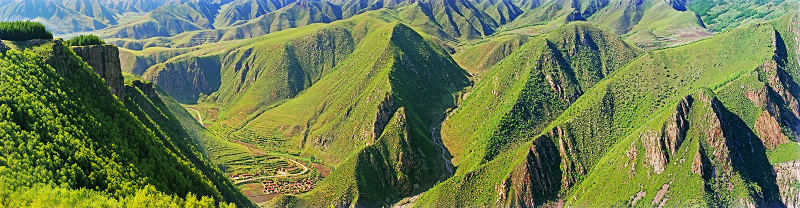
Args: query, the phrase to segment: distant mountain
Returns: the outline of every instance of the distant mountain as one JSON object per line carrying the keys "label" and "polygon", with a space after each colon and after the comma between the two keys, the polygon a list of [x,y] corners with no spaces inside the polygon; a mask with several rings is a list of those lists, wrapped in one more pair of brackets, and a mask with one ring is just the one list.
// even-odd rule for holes
{"label": "distant mountain", "polygon": [[112,27],[106,30],[105,36],[119,38],[124,38],[143,39],[160,36],[165,37],[187,32],[208,29],[213,29],[214,18],[220,5],[218,5],[202,2],[190,2],[177,5],[161,6],[148,13],[145,16],[129,22],[125,24]]}
{"label": "distant mountain", "polygon": [[[236,24],[240,24],[278,10],[298,1],[295,0],[236,0],[228,4],[219,11],[220,15],[216,18],[216,22],[215,26],[220,27],[231,26]],[[306,2],[304,1],[299,1],[300,2]]]}
{"label": "distant mountain", "polygon": [[[108,27],[108,24],[92,17],[87,16],[64,5],[61,2],[52,0],[22,0],[12,2],[0,7],[0,20],[5,21],[28,20],[35,20],[41,22],[51,30],[56,33],[76,32],[97,30]],[[99,17],[102,18],[108,17],[104,14],[100,14]]]}

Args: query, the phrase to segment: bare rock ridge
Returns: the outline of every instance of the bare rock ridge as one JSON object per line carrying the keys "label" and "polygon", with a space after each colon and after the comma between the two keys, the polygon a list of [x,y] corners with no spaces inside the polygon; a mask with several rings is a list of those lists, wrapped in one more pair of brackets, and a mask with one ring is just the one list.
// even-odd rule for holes
{"label": "bare rock ridge", "polygon": [[124,101],[124,80],[122,73],[119,56],[119,51],[116,46],[108,44],[102,45],[78,46],[69,47],[90,66],[93,68],[94,72],[98,74],[101,78],[105,79],[106,84],[110,87],[112,94],[116,95],[120,101]]}
{"label": "bare rock ridge", "polygon": [[376,117],[375,121],[373,125],[373,139],[376,140],[380,137],[386,125],[389,124],[391,118],[397,109],[396,109],[394,100],[392,94],[387,94],[383,101],[379,105],[376,113]]}

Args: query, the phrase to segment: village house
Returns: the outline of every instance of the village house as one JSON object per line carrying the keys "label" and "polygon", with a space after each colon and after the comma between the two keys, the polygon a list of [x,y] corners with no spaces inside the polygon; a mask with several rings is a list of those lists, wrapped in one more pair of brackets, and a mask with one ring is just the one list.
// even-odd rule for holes
{"label": "village house", "polygon": [[252,175],[249,173],[243,173],[242,175],[241,173],[241,178],[244,180],[252,178]]}

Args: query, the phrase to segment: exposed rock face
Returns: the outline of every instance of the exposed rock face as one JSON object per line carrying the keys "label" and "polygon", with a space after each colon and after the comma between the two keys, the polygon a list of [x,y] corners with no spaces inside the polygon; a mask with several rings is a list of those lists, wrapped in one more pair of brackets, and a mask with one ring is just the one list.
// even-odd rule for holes
{"label": "exposed rock face", "polygon": [[[52,56],[45,59],[46,63],[51,66],[62,76],[66,76],[72,74],[71,66],[69,66],[68,61],[67,55],[65,52],[65,47],[62,40],[57,39],[53,41],[54,44],[52,50]],[[34,44],[33,42],[38,40],[32,40],[27,42],[30,45]],[[4,54],[8,47],[4,47]]]}
{"label": "exposed rock face", "polygon": [[698,145],[698,149],[693,160],[691,171],[694,174],[700,175],[702,176],[707,174],[705,171],[709,164],[708,160],[703,153],[704,151],[702,145]]}
{"label": "exposed rock face", "polygon": [[387,94],[383,101],[379,105],[376,113],[375,120],[372,131],[373,137],[373,141],[378,139],[381,135],[385,127],[389,123],[391,116],[395,113],[396,109],[394,100],[392,94]]}
{"label": "exposed rock face", "polygon": [[105,79],[106,84],[110,87],[112,94],[116,95],[121,101],[124,101],[124,80],[122,73],[119,56],[119,51],[117,47],[109,44],[103,45],[77,46],[70,48],[88,64],[101,78]]}
{"label": "exposed rock face", "polygon": [[154,66],[156,68],[150,68],[142,77],[153,82],[164,90],[177,101],[183,103],[195,103],[204,95],[209,95],[219,90],[221,82],[220,72],[221,64],[218,58],[214,57],[196,57],[185,61],[175,62],[171,62]]}
{"label": "exposed rock face", "polygon": [[728,146],[728,138],[725,137],[723,130],[723,124],[720,118],[720,112],[722,108],[722,104],[714,97],[710,97],[702,91],[698,96],[700,101],[704,103],[709,103],[714,113],[709,113],[704,116],[702,123],[708,125],[701,133],[704,134],[709,146],[709,150],[712,151],[716,165],[712,168],[711,177],[717,177],[717,171],[721,171],[729,174],[732,170],[732,161],[730,155],[730,150]]}
{"label": "exposed rock face", "polygon": [[134,86],[143,92],[145,96],[146,96],[150,99],[154,99],[159,97],[158,96],[155,90],[153,83],[149,82],[146,83],[138,80],[135,80],[132,82],[133,86]]}
{"label": "exposed rock face", "polygon": [[800,161],[795,161],[793,162],[789,162],[781,163],[774,165],[773,169],[777,176],[776,179],[781,195],[781,199],[786,206],[790,208],[795,208],[800,207],[800,187],[796,184],[800,183]]}
{"label": "exposed rock face", "polygon": [[693,96],[687,96],[680,101],[677,106],[675,112],[671,116],[663,125],[660,131],[649,131],[641,135],[640,136],[646,150],[646,157],[647,161],[656,174],[661,174],[665,169],[669,161],[671,155],[675,155],[677,150],[685,138],[689,125],[687,119],[691,106],[694,100]]}
{"label": "exposed rock face", "polygon": [[781,127],[778,121],[779,118],[764,110],[758,118],[754,126],[757,132],[765,146],[769,149],[775,149],[778,145],[789,142],[789,138],[781,131]]}
{"label": "exposed rock face", "polygon": [[545,137],[540,137],[534,141],[526,157],[525,162],[517,166],[511,174],[497,187],[499,196],[496,206],[525,207],[529,207],[546,206],[547,203],[555,200],[561,187],[562,173],[560,167],[561,161],[557,154],[555,154],[558,149],[552,141]]}

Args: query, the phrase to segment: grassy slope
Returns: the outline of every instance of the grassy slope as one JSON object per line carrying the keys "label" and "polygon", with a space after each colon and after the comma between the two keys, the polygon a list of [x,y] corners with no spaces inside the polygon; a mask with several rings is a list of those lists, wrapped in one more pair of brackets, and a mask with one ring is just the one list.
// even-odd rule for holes
{"label": "grassy slope", "polygon": [[166,37],[186,32],[208,29],[213,29],[213,19],[219,6],[205,2],[189,2],[179,5],[167,5],[159,7],[142,17],[124,24],[112,26],[97,33],[104,38],[120,38],[143,39],[154,37]]}
{"label": "grassy slope", "polygon": [[[524,138],[531,132],[538,132],[548,123],[555,118],[586,89],[607,75],[614,69],[641,53],[640,49],[628,45],[614,34],[585,23],[575,23],[563,27],[544,36],[535,38],[500,63],[487,74],[483,82],[477,84],[460,106],[442,125],[442,139],[454,156],[454,163],[460,166],[458,172],[467,171],[484,160],[489,160],[500,151],[519,142],[511,138]],[[514,80],[507,82],[501,80]],[[532,105],[536,107],[525,108]]]}
{"label": "grassy slope", "polygon": [[[222,128],[227,131],[239,125],[264,109],[268,109],[273,104],[295,96],[299,92],[314,83],[350,53],[357,42],[368,32],[380,25],[386,24],[385,20],[379,20],[369,14],[328,25],[316,24],[311,26],[283,31],[257,38],[232,44],[219,43],[210,48],[205,46],[192,48],[190,53],[174,57],[163,64],[157,64],[147,71],[144,77],[155,80],[158,84],[163,79],[162,87],[183,102],[195,102],[200,91],[212,95],[204,100],[223,106],[230,112],[223,119],[234,119],[229,123],[223,122]],[[195,88],[197,86],[174,86],[175,76],[165,76],[178,73],[180,77],[206,82],[205,78],[194,78],[193,73],[201,73],[205,75],[221,74],[210,82],[222,82],[218,90],[202,91],[184,90]],[[211,64],[194,64],[199,61],[213,63]]]}
{"label": "grassy slope", "polygon": [[[599,1],[581,1],[581,5],[574,5],[566,1],[544,1],[537,7],[525,10],[520,16],[510,23],[499,28],[500,34],[513,33],[531,35],[545,33],[571,21],[584,19],[611,30],[621,35],[641,34],[630,40],[641,46],[658,47],[680,45],[697,39],[682,37],[688,35],[706,35],[701,21],[690,11],[679,11],[672,8],[667,2],[648,0],[642,1],[616,0],[607,2]],[[572,11],[581,12],[577,17]],[[651,33],[654,35],[643,36],[644,33]]]}
{"label": "grassy slope", "polygon": [[762,23],[780,17],[793,10],[791,4],[795,4],[795,2],[782,0],[766,1],[752,1],[730,0],[715,0],[711,1],[694,1],[686,8],[695,12],[704,22],[709,28],[715,31],[723,31],[743,25],[755,23]]}
{"label": "grassy slope", "polygon": [[[537,152],[537,158],[543,153],[560,158],[561,171],[555,173],[556,180],[562,197],[570,187],[580,184],[589,172],[613,145],[643,124],[650,117],[683,96],[690,90],[725,82],[728,78],[744,70],[753,69],[771,58],[773,31],[769,26],[753,26],[747,28],[734,30],[707,40],[681,47],[650,52],[630,63],[590,89],[545,130],[546,133],[534,140],[537,145],[530,147],[535,149],[541,146],[555,146],[567,151],[561,154],[551,151]],[[457,176],[436,187],[423,197],[421,206],[454,204],[453,199],[480,197],[464,203],[489,205],[494,201],[493,197],[479,193],[493,190],[508,176],[521,158],[534,153],[526,153],[529,147],[524,146],[514,151],[500,155],[497,159],[479,167],[477,171],[466,173],[471,178],[479,178],[475,181],[461,182]],[[470,192],[460,192],[465,186],[477,189]]]}
{"label": "grassy slope", "polygon": [[473,75],[478,75],[486,72],[503,59],[522,46],[529,38],[525,36],[517,35],[509,35],[490,39],[484,42],[478,43],[474,45],[465,47],[466,49],[455,54],[454,59],[463,67]]}
{"label": "grassy slope", "polygon": [[[298,146],[290,147],[304,149],[304,154],[319,156],[335,164],[343,161],[331,175],[309,194],[299,196],[301,204],[320,206],[331,204],[385,205],[430,184],[436,180],[443,167],[429,130],[447,108],[454,107],[452,94],[468,84],[466,73],[437,45],[405,25],[394,23],[376,29],[364,38],[351,56],[337,66],[332,72],[296,98],[263,113],[246,127],[269,133],[280,129],[272,126],[309,125],[287,139]],[[377,123],[385,122],[391,119],[386,128],[380,128]],[[318,110],[308,112],[309,107]]]}
{"label": "grassy slope", "polygon": [[[466,81],[464,75],[453,70],[458,66],[447,58],[446,52],[440,50],[427,41],[421,43],[415,51],[402,53],[414,67],[418,74],[428,73],[431,77],[417,80],[413,83],[393,82],[380,78],[390,76],[384,68],[397,61],[394,53],[380,51],[385,48],[392,49],[393,45],[387,46],[385,41],[378,41],[376,37],[369,39],[365,38],[359,45],[357,50],[335,68],[326,76],[298,97],[265,112],[247,125],[246,129],[251,129],[267,138],[274,137],[289,139],[286,143],[287,147],[301,149],[305,148],[312,153],[319,151],[325,152],[325,158],[340,161],[346,157],[342,157],[342,151],[350,152],[372,142],[368,140],[361,142],[348,142],[352,137],[364,139],[375,136],[370,133],[375,116],[374,108],[391,92],[409,89],[434,90],[423,95],[431,97],[425,102],[421,101],[413,104],[430,108],[423,112],[434,112],[443,110],[453,103],[446,100],[449,89],[442,86],[463,87]],[[435,115],[426,114],[422,118],[427,124],[437,119]],[[419,71],[420,69],[429,70],[424,65],[444,71],[433,72]],[[384,28],[370,32],[375,33],[383,31],[384,38],[391,37]],[[396,84],[412,85],[398,90]],[[434,82],[422,82],[429,79],[437,80]],[[399,97],[395,94],[395,99],[412,99]],[[375,89],[370,91],[362,91],[357,89]],[[429,59],[430,63],[424,63],[425,58]],[[365,49],[369,47],[374,47],[373,51]],[[437,75],[445,72],[448,75]],[[344,115],[338,112],[349,112]],[[308,111],[309,107],[316,110]],[[417,110],[415,107],[408,110]],[[442,84],[440,86],[429,84]],[[352,145],[357,145],[354,150]]]}
{"label": "grassy slope", "polygon": [[[789,134],[789,140],[773,148],[771,138],[780,137],[788,133],[780,131],[768,134],[758,127],[764,116],[777,114],[776,121],[784,128],[797,124],[796,114],[789,112],[788,108],[798,101],[791,95],[781,94],[780,89],[795,85],[787,75],[798,72],[795,63],[781,63],[782,56],[789,55],[785,52],[781,52],[780,42],[788,41],[797,36],[789,29],[795,27],[786,24],[795,21],[796,15],[787,15],[769,24],[774,25],[777,45],[775,57],[779,68],[773,68],[768,64],[749,69],[741,67],[742,72],[729,77],[723,84],[711,85],[715,90],[705,92],[712,96],[716,93],[714,114],[722,120],[723,141],[727,143],[723,150],[729,149],[730,158],[727,165],[723,161],[719,161],[718,146],[713,146],[712,138],[706,133],[712,128],[706,125],[710,122],[701,114],[689,121],[690,129],[678,153],[668,154],[669,162],[664,173],[652,174],[653,168],[648,166],[646,158],[638,157],[630,158],[630,148],[639,155],[653,154],[644,151],[642,135],[658,132],[657,128],[672,112],[667,110],[652,119],[614,147],[591,172],[589,176],[576,190],[581,190],[581,193],[574,192],[569,195],[576,195],[578,199],[567,203],[575,205],[591,205],[631,203],[628,197],[642,190],[644,204],[658,204],[662,198],[655,199],[657,191],[662,190],[670,200],[664,200],[667,206],[680,206],[692,203],[699,203],[711,206],[729,206],[745,202],[763,206],[780,206],[778,189],[771,167],[781,162],[800,160],[800,156],[796,151],[799,146]],[[711,176],[708,169],[701,174],[691,172],[693,158],[709,158],[716,173],[717,177]],[[778,89],[773,95],[752,96],[765,89]],[[773,100],[776,96],[787,103]],[[742,35],[743,38],[753,38],[752,35]],[[790,51],[797,46],[788,44]],[[718,191],[724,187],[728,187],[728,191]],[[625,171],[628,174],[613,174]],[[760,27],[772,29],[770,25]],[[793,135],[796,129],[788,132]],[[626,169],[629,164],[634,168]],[[695,193],[706,193],[701,196]],[[776,103],[776,107],[768,107]]]}

